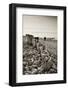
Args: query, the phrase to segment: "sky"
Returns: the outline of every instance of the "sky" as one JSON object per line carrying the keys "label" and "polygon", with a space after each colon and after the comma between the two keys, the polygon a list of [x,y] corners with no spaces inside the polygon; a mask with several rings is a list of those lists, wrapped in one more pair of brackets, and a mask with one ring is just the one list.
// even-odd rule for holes
{"label": "sky", "polygon": [[23,23],[22,22],[23,26],[23,32],[24,36],[26,34],[31,34],[38,37],[51,37],[52,39],[52,37],[56,39],[57,39],[57,17],[55,16],[41,16],[33,15],[35,16],[31,15],[23,15],[23,19],[22,17],[23,21],[22,19]]}

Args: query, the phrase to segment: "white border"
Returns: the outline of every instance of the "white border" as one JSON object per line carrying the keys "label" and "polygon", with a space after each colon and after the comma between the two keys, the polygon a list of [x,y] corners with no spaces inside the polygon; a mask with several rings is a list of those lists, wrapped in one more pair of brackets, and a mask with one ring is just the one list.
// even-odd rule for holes
{"label": "white border", "polygon": [[[59,11],[61,10],[56,10],[44,9],[46,10],[42,9],[35,9],[21,8],[17,8],[16,11],[17,15],[16,20],[17,21],[16,24],[16,82],[19,83],[28,82],[32,82],[36,81],[34,82],[39,81],[52,81],[59,80],[63,80],[63,10]],[[57,16],[58,18],[58,23],[57,21],[58,25],[57,23],[58,31],[58,73],[56,74],[46,74],[38,75],[40,74],[36,75],[23,75],[22,72],[22,66],[23,68],[22,61],[23,61],[22,58],[23,53],[22,52],[22,36],[23,32],[22,27],[23,23],[22,25],[22,16],[23,14],[34,15],[40,15],[53,16]]]}

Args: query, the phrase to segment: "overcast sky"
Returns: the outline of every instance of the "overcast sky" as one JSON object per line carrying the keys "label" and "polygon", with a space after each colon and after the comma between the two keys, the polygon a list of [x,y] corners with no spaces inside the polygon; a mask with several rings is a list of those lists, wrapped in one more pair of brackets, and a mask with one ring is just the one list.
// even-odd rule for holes
{"label": "overcast sky", "polygon": [[31,34],[35,36],[42,37],[53,37],[57,39],[57,17],[55,16],[37,16],[27,15],[23,15],[23,31],[24,35],[27,34]]}

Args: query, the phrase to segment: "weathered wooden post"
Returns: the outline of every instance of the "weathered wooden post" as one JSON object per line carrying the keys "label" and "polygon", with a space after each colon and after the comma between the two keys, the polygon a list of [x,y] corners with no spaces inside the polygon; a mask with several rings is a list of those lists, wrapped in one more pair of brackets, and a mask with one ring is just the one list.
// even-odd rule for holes
{"label": "weathered wooden post", "polygon": [[46,39],[46,37],[44,37],[44,42]]}
{"label": "weathered wooden post", "polygon": [[39,45],[39,37],[35,37],[35,46],[38,51]]}

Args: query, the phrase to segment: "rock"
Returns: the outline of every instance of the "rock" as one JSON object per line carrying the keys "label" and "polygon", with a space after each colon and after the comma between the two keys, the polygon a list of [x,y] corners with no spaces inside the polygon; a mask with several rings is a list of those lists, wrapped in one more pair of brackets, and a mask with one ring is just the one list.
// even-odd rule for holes
{"label": "rock", "polygon": [[53,69],[51,69],[47,72],[50,73],[55,73],[55,70]]}
{"label": "rock", "polygon": [[52,68],[56,70],[57,70],[57,68],[55,64],[53,62]]}
{"label": "rock", "polygon": [[49,53],[47,49],[43,50],[45,51],[45,55],[49,56]]}
{"label": "rock", "polygon": [[45,56],[45,53],[41,53],[42,58],[46,57]]}
{"label": "rock", "polygon": [[32,68],[32,74],[37,74],[38,73],[36,68]]}
{"label": "rock", "polygon": [[32,66],[28,66],[30,72],[32,70]]}
{"label": "rock", "polygon": [[40,67],[41,65],[41,59],[39,59],[38,62],[37,66]]}
{"label": "rock", "polygon": [[47,68],[46,62],[47,61],[43,62],[41,66],[42,66],[43,70],[45,70],[46,72]]}
{"label": "rock", "polygon": [[46,75],[48,72],[45,72]]}
{"label": "rock", "polygon": [[49,60],[47,61],[52,61],[51,57],[49,55]]}
{"label": "rock", "polygon": [[43,71],[45,69],[41,66],[42,67],[38,67],[38,72],[40,75]]}
{"label": "rock", "polygon": [[47,63],[46,61],[46,69],[47,71],[52,67],[53,63],[52,61],[48,61]]}
{"label": "rock", "polygon": [[35,65],[38,65],[38,60],[36,60],[32,63]]}
{"label": "rock", "polygon": [[42,67],[38,67],[38,71],[42,70]]}
{"label": "rock", "polygon": [[47,56],[45,56],[44,61],[46,61],[46,63],[49,59],[49,57]]}
{"label": "rock", "polygon": [[29,75],[30,74],[26,72],[25,75]]}
{"label": "rock", "polygon": [[32,65],[32,68],[37,68],[39,66],[35,65]]}
{"label": "rock", "polygon": [[34,58],[31,58],[32,63],[34,60]]}
{"label": "rock", "polygon": [[52,57],[52,61],[56,64],[57,64],[57,60],[53,58]]}
{"label": "rock", "polygon": [[26,71],[29,71],[29,69],[27,65],[25,68]]}
{"label": "rock", "polygon": [[29,55],[32,55],[33,53],[31,49],[29,52]]}
{"label": "rock", "polygon": [[23,65],[26,66],[27,64],[27,62],[25,61],[23,61]]}
{"label": "rock", "polygon": [[28,64],[29,66],[33,64],[32,60],[30,59],[28,59]]}
{"label": "rock", "polygon": [[39,57],[40,57],[40,54],[36,55]]}
{"label": "rock", "polygon": [[31,71],[27,71],[28,75],[29,74],[33,73]]}
{"label": "rock", "polygon": [[57,59],[57,56],[55,54],[51,54],[51,58],[52,57],[55,59]]}

